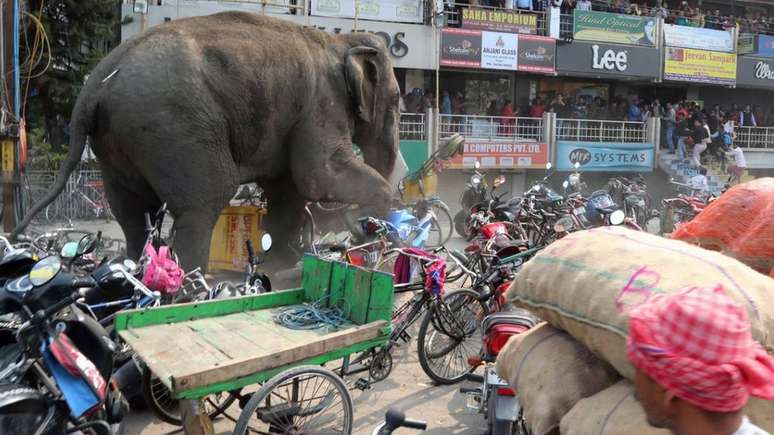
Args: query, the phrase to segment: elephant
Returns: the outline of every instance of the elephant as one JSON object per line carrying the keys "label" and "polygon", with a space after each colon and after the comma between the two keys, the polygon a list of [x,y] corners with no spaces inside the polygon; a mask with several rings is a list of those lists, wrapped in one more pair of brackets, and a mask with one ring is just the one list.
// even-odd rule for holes
{"label": "elephant", "polygon": [[[333,201],[357,205],[375,215],[387,214],[397,182],[407,169],[399,151],[399,87],[382,38],[369,32],[334,35],[312,28],[257,14],[241,12],[224,12],[206,16],[187,18],[158,25],[120,44],[96,66],[81,90],[72,111],[69,152],[50,191],[13,231],[12,237],[24,230],[34,216],[58,197],[79,162],[87,137],[101,168],[109,204],[126,237],[128,255],[138,258],[145,242],[144,214],[166,204],[174,218],[175,246],[182,268],[207,267],[211,233],[223,208],[228,205],[241,183],[255,182],[263,188],[270,206],[264,223],[274,238],[275,249],[269,257],[292,264],[296,257],[288,246],[297,233],[307,201]],[[362,160],[353,152],[353,142],[362,150]]]}

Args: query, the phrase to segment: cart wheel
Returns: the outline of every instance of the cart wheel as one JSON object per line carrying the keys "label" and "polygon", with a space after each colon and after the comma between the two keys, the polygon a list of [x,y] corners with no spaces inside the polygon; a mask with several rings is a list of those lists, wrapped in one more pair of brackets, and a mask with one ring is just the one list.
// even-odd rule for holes
{"label": "cart wheel", "polygon": [[481,342],[480,324],[489,311],[485,303],[479,300],[479,294],[473,290],[463,289],[447,293],[439,303],[435,303],[423,318],[418,335],[418,357],[422,370],[436,383],[446,385],[462,381],[474,368],[468,362],[469,357],[480,354]]}
{"label": "cart wheel", "polygon": [[[178,426],[182,425],[179,402],[162,382],[147,369],[143,370],[142,387],[143,395],[148,406],[154,414],[161,420],[167,423]],[[234,402],[237,398],[233,394],[227,393],[208,395],[203,401],[210,418],[214,418],[226,411]]]}
{"label": "cart wheel", "polygon": [[265,433],[302,434],[351,434],[353,422],[353,407],[351,397],[343,381],[333,371],[317,366],[300,366],[282,372],[267,381],[250,399],[244,407],[234,430],[233,435],[246,435],[248,430],[261,425],[265,427]]}
{"label": "cart wheel", "polygon": [[389,351],[385,349],[381,349],[373,355],[369,368],[369,374],[373,382],[378,382],[387,378],[391,372],[393,367],[393,359]]}

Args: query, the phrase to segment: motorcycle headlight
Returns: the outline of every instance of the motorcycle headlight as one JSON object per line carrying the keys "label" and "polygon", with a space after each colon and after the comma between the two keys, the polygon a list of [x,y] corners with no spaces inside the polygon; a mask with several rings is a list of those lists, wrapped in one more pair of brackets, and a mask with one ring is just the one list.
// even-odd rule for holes
{"label": "motorcycle headlight", "polygon": [[610,216],[610,224],[613,225],[621,225],[625,220],[625,213],[621,210],[615,210]]}
{"label": "motorcycle headlight", "polygon": [[481,177],[478,175],[473,175],[472,177],[471,175],[470,183],[474,186],[478,186],[481,182]]}

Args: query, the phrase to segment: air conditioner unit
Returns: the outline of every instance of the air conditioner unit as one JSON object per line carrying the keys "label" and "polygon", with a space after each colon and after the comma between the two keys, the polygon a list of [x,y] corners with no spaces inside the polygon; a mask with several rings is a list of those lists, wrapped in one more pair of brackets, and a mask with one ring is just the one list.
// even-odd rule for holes
{"label": "air conditioner unit", "polygon": [[148,0],[136,0],[134,1],[133,12],[136,13],[143,14],[147,14],[148,12]]}

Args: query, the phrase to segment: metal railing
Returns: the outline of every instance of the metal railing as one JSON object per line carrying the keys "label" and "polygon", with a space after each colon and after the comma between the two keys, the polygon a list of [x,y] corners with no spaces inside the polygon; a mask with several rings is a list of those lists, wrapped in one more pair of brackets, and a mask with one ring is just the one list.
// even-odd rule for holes
{"label": "metal railing", "polygon": [[[101,186],[102,176],[101,171],[96,169],[81,169],[73,172],[68,180],[65,189],[51,205],[52,209],[50,215],[53,220],[81,219],[86,218],[97,218],[94,207],[88,201],[99,202],[104,188]],[[28,170],[25,174],[26,179],[23,185],[23,199],[25,206],[25,213],[48,192],[55,180],[57,171],[47,170]]]}
{"label": "metal railing", "polygon": [[576,119],[557,119],[556,124],[556,140],[583,141],[629,143],[643,143],[647,142],[647,128],[645,122],[614,121],[598,120]]}
{"label": "metal railing", "polygon": [[533,11],[525,9],[520,9],[515,6],[515,0],[513,8],[506,8],[478,5],[473,6],[467,3],[448,1],[444,1],[444,11],[446,18],[446,25],[450,27],[461,27],[462,23],[462,10],[468,8],[474,8],[488,11],[507,12],[514,12],[526,14],[532,14],[537,16],[537,35],[547,35],[546,11]]}
{"label": "metal railing", "polygon": [[475,139],[504,140],[511,141],[544,141],[543,134],[543,118],[478,116],[466,115],[440,115],[439,130],[440,138],[447,138],[454,134],[458,133],[468,138]]}
{"label": "metal railing", "polygon": [[734,140],[736,144],[743,148],[753,148],[774,149],[774,127],[735,127],[736,138]]}
{"label": "metal railing", "polygon": [[427,140],[426,129],[426,118],[425,114],[419,113],[401,113],[400,117],[399,132],[399,138],[402,140]]}

